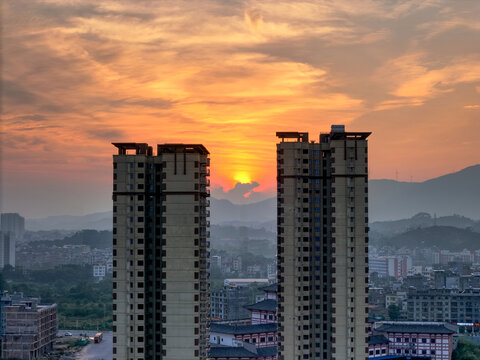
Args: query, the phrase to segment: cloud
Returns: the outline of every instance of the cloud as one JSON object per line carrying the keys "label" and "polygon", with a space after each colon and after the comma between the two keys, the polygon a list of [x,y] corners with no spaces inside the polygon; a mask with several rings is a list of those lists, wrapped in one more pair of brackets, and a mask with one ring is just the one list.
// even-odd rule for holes
{"label": "cloud", "polygon": [[403,99],[408,98],[415,99],[414,103],[418,106],[418,102],[435,97],[442,93],[452,91],[455,86],[464,83],[475,83],[480,81],[480,58],[477,56],[457,57],[447,64],[431,61],[425,61],[425,53],[415,53],[405,55],[390,61],[381,68],[378,74],[381,77],[390,79],[391,89],[390,94]]}
{"label": "cloud", "polygon": [[466,105],[465,104],[464,109],[471,110],[475,110],[480,109],[480,105],[476,104],[474,105]]}
{"label": "cloud", "polygon": [[[479,58],[473,45],[480,34],[476,15],[480,2],[437,0],[405,0],[391,1],[359,0],[318,1],[256,0],[240,1],[206,0],[199,3],[186,0],[149,1],[145,0],[6,0],[4,5],[2,44],[5,55],[2,76],[3,132],[9,134],[2,167],[6,189],[17,181],[12,174],[28,178],[47,169],[50,182],[86,177],[110,184],[111,138],[153,143],[172,142],[202,143],[212,152],[212,182],[223,186],[218,196],[229,196],[236,201],[256,201],[275,185],[275,131],[309,130],[313,139],[333,123],[343,123],[355,130],[369,130],[390,138],[392,134],[403,133],[402,141],[408,140],[404,122],[412,133],[434,127],[450,132],[453,121],[461,118],[464,128],[477,123],[475,108],[480,90]],[[391,158],[406,156],[417,160],[415,152],[396,142],[389,150]],[[237,172],[248,174],[260,184],[234,187]],[[392,162],[380,156],[371,165],[386,170]],[[426,149],[438,149],[438,140],[427,136]],[[477,147],[465,148],[464,159],[470,159]],[[409,123],[415,115],[415,126]]]}
{"label": "cloud", "polygon": [[260,10],[256,9],[248,9],[246,10],[245,11],[245,19],[247,23],[250,27],[254,33],[260,32],[260,28],[263,22],[263,17]]}
{"label": "cloud", "polygon": [[104,128],[100,126],[97,128],[92,128],[85,131],[88,135],[100,140],[111,141],[117,140],[125,137],[126,133],[123,131],[118,129],[112,128]]}
{"label": "cloud", "polygon": [[233,188],[227,191],[226,192],[222,186],[214,187],[212,190],[212,196],[219,199],[226,199],[236,204],[244,204],[248,203],[257,202],[273,196],[274,195],[267,192],[260,192],[254,191],[261,185],[257,182],[253,181],[249,183],[243,183],[237,182]]}

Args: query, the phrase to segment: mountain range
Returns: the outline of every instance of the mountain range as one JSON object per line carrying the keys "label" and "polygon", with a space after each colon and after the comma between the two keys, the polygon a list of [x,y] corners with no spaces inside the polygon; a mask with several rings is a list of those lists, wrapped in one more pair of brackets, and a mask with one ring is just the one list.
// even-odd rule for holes
{"label": "mountain range", "polygon": [[417,248],[424,249],[432,249],[436,248],[440,249],[460,251],[464,249],[472,250],[476,250],[480,249],[480,233],[472,231],[471,229],[463,229],[451,226],[432,226],[430,227],[414,229],[392,236],[394,237],[371,238],[371,244],[378,247],[389,246],[400,248],[408,248],[413,249]]}
{"label": "mountain range", "polygon": [[[480,165],[475,165],[456,172],[422,182],[409,183],[390,180],[369,180],[369,218],[373,226],[375,222],[399,219],[407,219],[411,222],[426,221],[420,218],[409,219],[417,213],[436,214],[439,219],[455,214],[476,220],[480,220]],[[225,224],[237,226],[247,226],[275,231],[276,223],[276,198],[271,198],[255,203],[243,205],[234,204],[228,200],[211,198],[211,224]],[[33,231],[57,229],[70,230],[92,229],[99,230],[111,229],[112,212],[108,211],[80,216],[72,216],[68,215],[26,220],[26,228]],[[467,219],[465,227],[476,225],[469,224]],[[428,221],[434,222],[435,216]],[[460,221],[457,216],[456,221]]]}

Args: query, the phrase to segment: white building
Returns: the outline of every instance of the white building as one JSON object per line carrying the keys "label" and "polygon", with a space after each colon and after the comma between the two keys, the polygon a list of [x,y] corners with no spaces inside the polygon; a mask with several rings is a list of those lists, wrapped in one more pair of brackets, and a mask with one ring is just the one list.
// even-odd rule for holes
{"label": "white building", "polygon": [[106,272],[107,268],[105,265],[97,264],[93,266],[93,275],[95,280],[100,281],[104,279],[106,275]]}

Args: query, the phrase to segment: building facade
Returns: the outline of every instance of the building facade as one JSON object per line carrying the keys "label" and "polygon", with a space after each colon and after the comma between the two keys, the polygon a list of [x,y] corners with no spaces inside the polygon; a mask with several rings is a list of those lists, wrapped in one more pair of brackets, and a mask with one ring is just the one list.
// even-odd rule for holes
{"label": "building facade", "polygon": [[96,264],[94,265],[93,266],[93,276],[96,281],[100,281],[104,279],[106,275],[106,265],[100,264]]}
{"label": "building facade", "polygon": [[[262,288],[265,294],[263,299],[259,303],[246,306],[250,313],[250,317],[247,321],[212,322],[210,326],[210,339],[211,346],[209,354],[209,359],[221,360],[226,359],[277,360],[277,337],[278,326],[276,321],[277,317],[276,295],[277,289],[277,284],[271,284]],[[264,315],[261,322],[259,316],[258,309],[261,308],[263,313],[265,306],[265,301],[269,301],[269,313]]]}
{"label": "building facade", "polygon": [[249,314],[248,310],[243,307],[249,303],[250,290],[248,286],[230,286],[226,285],[222,289],[210,292],[210,302],[211,318],[218,320],[236,320],[248,318]]}
{"label": "building facade", "polygon": [[368,338],[366,334],[368,270],[368,193],[367,138],[370,132],[346,132],[344,126],[333,126],[330,133],[320,135],[319,142],[309,141],[308,133],[288,132],[276,133],[281,140],[277,147],[278,244],[277,249],[278,271],[278,287],[279,345],[278,358],[284,360],[298,359],[359,360],[368,358]]}
{"label": "building facade", "polygon": [[48,305],[38,305],[35,299],[18,302],[13,302],[2,307],[2,329],[1,350],[2,358],[9,359],[11,358],[28,360],[39,359],[53,350],[53,344],[56,337],[58,329],[57,316],[57,308],[56,304]]}
{"label": "building facade", "polygon": [[456,327],[442,323],[428,322],[384,322],[376,324],[374,332],[383,335],[389,340],[388,349],[388,354],[392,356],[409,356],[428,357],[434,360],[450,360],[453,352],[453,336],[456,332]]}
{"label": "building facade", "polygon": [[383,335],[371,335],[369,339],[368,345],[369,351],[369,359],[379,358],[383,357],[388,356],[389,352],[389,340]]}
{"label": "building facade", "polygon": [[113,359],[128,360],[160,359],[165,360],[183,359],[188,360],[207,359],[207,326],[209,315],[208,284],[209,250],[208,233],[209,199],[209,153],[203,145],[169,144],[157,145],[157,154],[153,156],[153,148],[144,143],[114,143],[119,153],[113,157],[113,340]]}
{"label": "building facade", "polygon": [[15,248],[16,244],[16,240],[12,232],[0,232],[0,268],[2,269],[8,265],[15,267],[16,261],[16,250]]}
{"label": "building facade", "polygon": [[410,321],[427,321],[457,323],[480,323],[480,289],[470,289],[462,291],[451,289],[432,289],[424,291],[412,291],[407,294],[407,319]]}
{"label": "building facade", "polygon": [[24,236],[25,230],[25,219],[17,213],[2,213],[0,216],[0,231],[12,234],[15,239],[22,242]]}

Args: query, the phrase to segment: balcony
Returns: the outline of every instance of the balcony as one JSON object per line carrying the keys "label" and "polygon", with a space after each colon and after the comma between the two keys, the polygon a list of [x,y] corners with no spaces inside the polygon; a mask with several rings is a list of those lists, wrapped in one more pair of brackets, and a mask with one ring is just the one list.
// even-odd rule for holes
{"label": "balcony", "polygon": [[205,207],[209,207],[210,205],[210,200],[209,200],[202,198],[200,200],[200,205]]}
{"label": "balcony", "polygon": [[209,179],[206,177],[201,177],[200,180],[200,184],[206,186],[210,186],[210,179]]}
{"label": "balcony", "polygon": [[210,176],[210,170],[207,166],[203,165],[200,168],[200,174],[202,174],[206,176]]}
{"label": "balcony", "polygon": [[200,226],[205,227],[210,227],[210,221],[202,220],[200,222]]}

